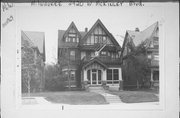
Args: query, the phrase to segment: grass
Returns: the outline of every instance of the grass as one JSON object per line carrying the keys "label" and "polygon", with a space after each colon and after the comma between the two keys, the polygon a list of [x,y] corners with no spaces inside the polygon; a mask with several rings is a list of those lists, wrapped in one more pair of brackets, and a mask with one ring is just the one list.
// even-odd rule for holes
{"label": "grass", "polygon": [[112,90],[114,91],[109,91],[109,93],[116,95],[118,95],[122,101],[122,102],[127,103],[134,103],[149,102],[158,102],[159,100],[158,96],[154,95],[159,93],[154,91],[151,92],[150,90],[148,91],[144,91],[140,90],[136,91],[118,91]]}
{"label": "grass", "polygon": [[[47,92],[37,93],[33,93],[32,92],[31,97],[36,96],[36,97],[40,96],[41,97],[45,97],[45,99],[53,103],[59,103],[75,105],[93,105],[104,104],[108,104],[103,96],[99,94],[85,91],[64,91],[62,92]],[[29,96],[27,94],[23,94],[23,97]]]}

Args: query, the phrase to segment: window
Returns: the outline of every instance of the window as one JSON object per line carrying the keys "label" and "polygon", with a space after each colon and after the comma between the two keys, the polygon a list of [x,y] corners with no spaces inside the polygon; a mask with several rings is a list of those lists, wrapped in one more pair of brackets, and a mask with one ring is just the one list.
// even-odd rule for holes
{"label": "window", "polygon": [[90,53],[92,58],[93,57],[95,56],[95,52],[92,52]]}
{"label": "window", "polygon": [[158,38],[154,38],[153,44],[155,48],[158,48],[159,47],[159,43]]}
{"label": "window", "polygon": [[98,40],[98,36],[95,36],[95,37],[94,41],[95,39],[94,43],[98,43],[99,41]]}
{"label": "window", "polygon": [[[88,38],[87,43],[86,41],[86,45],[93,45],[97,43],[102,43],[100,44],[105,43],[108,41],[106,40],[109,40],[107,36],[107,33],[106,35],[102,28],[98,25],[94,30],[92,33]],[[108,43],[108,44],[112,44],[110,40]]]}
{"label": "window", "polygon": [[74,33],[69,33],[69,37],[76,37],[76,34]]}
{"label": "window", "polygon": [[103,40],[102,38],[103,43],[106,43],[106,36],[103,36]]}
{"label": "window", "polygon": [[75,70],[71,70],[70,76],[71,78],[71,80],[75,80]]}
{"label": "window", "polygon": [[77,37],[77,42],[79,42],[79,37]]}
{"label": "window", "polygon": [[[119,70],[118,69],[114,69],[113,72],[113,80],[119,80]],[[114,81],[114,83],[117,83],[119,81]]]}
{"label": "window", "polygon": [[159,60],[159,55],[154,55],[154,60],[158,60],[157,61]]}
{"label": "window", "polygon": [[112,44],[108,37],[107,38],[106,40],[107,44]]}
{"label": "window", "polygon": [[[112,69],[108,69],[107,72],[107,80],[112,80]],[[113,82],[111,81],[107,81],[108,84],[111,84]]]}
{"label": "window", "polygon": [[73,42],[71,43],[79,42],[79,37],[75,29],[73,28],[71,28],[68,33],[67,37],[65,38],[65,42]]}
{"label": "window", "polygon": [[71,38],[73,39],[72,42],[76,42],[76,38],[75,37]]}
{"label": "window", "polygon": [[115,59],[115,53],[112,52],[111,54],[111,58],[114,59]]}
{"label": "window", "polygon": [[103,43],[102,36],[99,36],[99,43],[103,44],[101,43]]}
{"label": "window", "polygon": [[119,70],[117,69],[108,69],[107,72],[107,83],[109,84],[113,84],[116,83],[114,84],[119,83]]}
{"label": "window", "polygon": [[91,35],[91,44],[94,44],[94,35]]}
{"label": "window", "polygon": [[70,59],[75,60],[75,52],[76,51],[72,50],[70,52]]}
{"label": "window", "polygon": [[67,36],[65,39],[65,42],[69,42],[69,38]]}
{"label": "window", "polygon": [[101,51],[101,55],[106,55],[107,54],[106,51]]}
{"label": "window", "polygon": [[147,55],[148,59],[151,59],[152,58],[151,54],[149,54]]}

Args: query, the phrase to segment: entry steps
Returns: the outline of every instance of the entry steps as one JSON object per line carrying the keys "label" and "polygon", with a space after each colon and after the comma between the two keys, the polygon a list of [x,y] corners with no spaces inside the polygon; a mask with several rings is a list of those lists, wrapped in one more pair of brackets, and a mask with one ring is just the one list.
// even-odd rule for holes
{"label": "entry steps", "polygon": [[92,92],[100,94],[103,96],[104,96],[104,97],[108,103],[122,103],[122,102],[119,97],[119,96],[107,93],[106,92],[103,88],[104,87],[98,86],[94,87],[89,87],[88,91],[89,89],[89,92]]}

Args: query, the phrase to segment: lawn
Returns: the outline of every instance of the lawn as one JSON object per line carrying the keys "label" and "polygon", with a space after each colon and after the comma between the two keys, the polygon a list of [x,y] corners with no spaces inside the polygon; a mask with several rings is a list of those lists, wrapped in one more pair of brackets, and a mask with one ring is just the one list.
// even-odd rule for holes
{"label": "lawn", "polygon": [[158,96],[154,94],[158,94],[158,92],[152,91],[153,92],[149,91],[118,91],[112,90],[114,91],[107,91],[110,93],[116,95],[118,95],[122,101],[122,102],[127,103],[133,103],[148,102],[158,102],[159,100]]}
{"label": "lawn", "polygon": [[[33,93],[32,92],[31,97],[35,96],[34,97],[40,96],[43,97],[47,100],[53,103],[59,103],[75,105],[93,105],[104,104],[108,104],[103,96],[99,94],[85,91],[65,91],[61,92],[47,92],[37,93]],[[24,97],[29,96],[26,94],[21,95]]]}

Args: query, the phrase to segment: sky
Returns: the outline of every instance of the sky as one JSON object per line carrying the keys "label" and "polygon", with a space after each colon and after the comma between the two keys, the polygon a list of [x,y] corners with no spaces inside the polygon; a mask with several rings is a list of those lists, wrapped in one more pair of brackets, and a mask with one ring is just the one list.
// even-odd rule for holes
{"label": "sky", "polygon": [[158,21],[162,20],[163,16],[163,11],[162,7],[156,6],[133,7],[126,6],[120,7],[100,7],[96,6],[86,7],[72,7],[68,6],[54,7],[25,7],[21,5],[22,6],[19,6],[16,13],[17,15],[17,24],[20,29],[20,30],[29,31],[37,31],[44,32],[45,34],[45,39],[46,59],[46,63],[54,63],[57,61],[58,31],[59,30],[67,30],[68,27],[72,21],[74,22],[76,26],[79,31],[84,31],[86,27],[90,29],[97,20],[98,19],[100,19],[105,26],[113,35],[119,43],[121,46],[123,42],[123,37],[125,36],[126,30],[135,30],[136,26],[137,27],[141,30],[143,30],[157,21]]}

